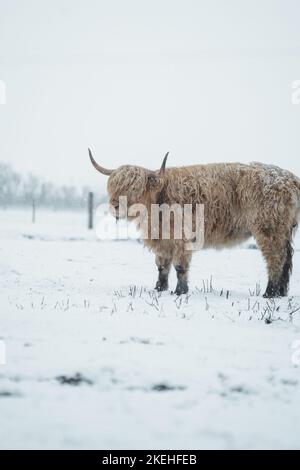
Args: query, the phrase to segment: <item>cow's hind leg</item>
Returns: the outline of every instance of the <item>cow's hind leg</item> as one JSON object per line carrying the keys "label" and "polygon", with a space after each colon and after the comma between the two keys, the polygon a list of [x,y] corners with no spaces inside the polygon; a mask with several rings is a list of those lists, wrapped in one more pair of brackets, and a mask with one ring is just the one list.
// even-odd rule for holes
{"label": "cow's hind leg", "polygon": [[291,240],[287,240],[286,243],[286,259],[282,272],[279,283],[279,292],[280,296],[287,296],[288,292],[290,277],[292,273],[293,265],[293,255],[294,251],[293,249]]}
{"label": "cow's hind leg", "polygon": [[155,259],[159,274],[155,289],[159,291],[163,291],[168,290],[168,279],[171,266],[172,262],[172,255],[171,253],[169,254],[156,254],[156,259]]}
{"label": "cow's hind leg", "polygon": [[262,252],[267,264],[268,276],[268,285],[264,297],[268,298],[279,297],[287,295],[289,280],[292,268],[292,260],[293,252],[290,235],[284,234],[279,231],[275,233],[271,231],[267,233],[264,231],[255,235],[258,245]]}
{"label": "cow's hind leg", "polygon": [[181,295],[188,292],[188,275],[191,258],[191,252],[185,251],[177,254],[176,253],[173,259],[173,263],[177,274],[177,285],[174,293],[177,295]]}

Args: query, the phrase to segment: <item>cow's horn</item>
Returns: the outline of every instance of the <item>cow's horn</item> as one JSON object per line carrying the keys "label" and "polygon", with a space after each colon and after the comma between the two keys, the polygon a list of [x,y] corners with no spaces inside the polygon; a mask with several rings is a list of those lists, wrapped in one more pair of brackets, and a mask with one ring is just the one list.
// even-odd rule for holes
{"label": "cow's horn", "polygon": [[107,169],[101,166],[97,163],[93,157],[92,153],[90,149],[88,149],[89,153],[89,156],[92,163],[96,170],[103,174],[108,176],[112,174],[113,170],[109,169]]}
{"label": "cow's horn", "polygon": [[167,160],[169,153],[170,152],[167,152],[163,160],[160,170],[160,175],[163,175],[165,173],[165,169]]}

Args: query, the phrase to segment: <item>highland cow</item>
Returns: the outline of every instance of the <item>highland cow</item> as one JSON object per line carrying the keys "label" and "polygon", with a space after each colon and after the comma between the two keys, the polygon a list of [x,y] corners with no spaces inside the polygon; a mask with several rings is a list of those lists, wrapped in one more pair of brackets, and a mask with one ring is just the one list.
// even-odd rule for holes
{"label": "highland cow", "polygon": [[[178,204],[182,207],[186,204],[204,204],[204,248],[222,248],[240,243],[253,236],[266,261],[268,273],[268,284],[264,297],[278,297],[287,295],[292,266],[293,249],[292,240],[300,214],[300,180],[290,172],[273,165],[267,165],[255,162],[250,164],[230,163],[211,164],[166,168],[167,154],[159,171],[153,171],[137,166],[125,165],[113,170],[105,169],[96,162],[89,149],[90,160],[97,171],[108,176],[108,189],[110,204],[117,217],[127,217],[128,213],[123,213],[119,205],[119,196],[127,196],[129,206],[136,203],[143,204],[150,215],[152,204]],[[188,275],[192,252],[186,249],[186,239],[176,239],[172,230],[170,239],[144,237],[144,244],[154,252],[158,272],[157,291],[168,290],[168,277],[172,263],[177,273],[177,285],[174,293],[180,295],[188,292]]]}

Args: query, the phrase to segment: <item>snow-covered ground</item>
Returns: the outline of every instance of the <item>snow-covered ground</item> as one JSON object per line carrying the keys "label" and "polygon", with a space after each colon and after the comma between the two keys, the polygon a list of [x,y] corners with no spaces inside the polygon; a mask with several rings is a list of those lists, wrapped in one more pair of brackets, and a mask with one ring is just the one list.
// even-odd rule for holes
{"label": "snow-covered ground", "polygon": [[[0,366],[0,448],[119,449],[133,448],[180,449],[300,448],[300,309],[300,244],[297,240],[290,297],[272,302],[260,297],[266,284],[265,266],[259,251],[245,247],[232,250],[199,252],[194,255],[190,278],[190,294],[179,299],[168,293],[158,294],[151,289],[157,281],[153,255],[135,241],[97,241],[95,233],[86,231],[86,214],[37,213],[37,224],[31,225],[29,211],[0,211],[0,338],[6,346],[6,364]],[[170,287],[175,288],[175,276],[172,272]]]}

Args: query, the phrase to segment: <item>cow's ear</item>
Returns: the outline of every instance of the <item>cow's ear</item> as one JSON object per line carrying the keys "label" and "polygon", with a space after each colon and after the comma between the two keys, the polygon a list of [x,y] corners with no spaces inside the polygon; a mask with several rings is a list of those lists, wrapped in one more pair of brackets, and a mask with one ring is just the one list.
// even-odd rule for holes
{"label": "cow's ear", "polygon": [[159,175],[152,173],[148,175],[147,188],[149,190],[154,190],[159,188],[161,184],[161,178]]}

